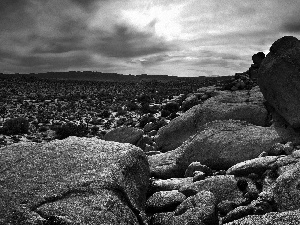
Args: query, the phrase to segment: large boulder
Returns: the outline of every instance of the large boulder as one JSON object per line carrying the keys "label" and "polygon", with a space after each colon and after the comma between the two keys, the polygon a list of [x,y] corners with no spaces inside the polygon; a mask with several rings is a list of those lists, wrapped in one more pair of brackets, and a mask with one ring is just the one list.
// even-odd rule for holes
{"label": "large boulder", "polygon": [[275,143],[279,142],[280,138],[277,134],[275,130],[265,127],[261,127],[249,124],[245,122],[229,120],[223,121],[215,121],[207,124],[202,127],[200,132],[190,138],[175,150],[160,154],[149,156],[148,158],[150,165],[151,174],[156,177],[162,178],[179,177],[183,177],[186,170],[191,163],[196,161],[213,169],[226,169],[238,163],[258,157],[260,153],[270,148]]}
{"label": "large boulder", "polygon": [[297,38],[290,36],[286,36],[274,42],[270,49],[270,50],[260,67],[258,81],[260,88],[265,98],[275,109],[293,128],[300,128],[300,97],[299,99],[300,91],[299,87],[300,85],[300,42]]}
{"label": "large boulder", "polygon": [[124,126],[122,126],[112,130],[105,134],[104,139],[104,140],[109,141],[113,141],[123,143],[137,144],[138,141],[142,138],[144,133],[143,130],[137,128]]}
{"label": "large boulder", "polygon": [[16,144],[1,149],[0,156],[0,183],[0,224],[111,224],[143,224],[144,218],[143,213],[146,200],[146,192],[149,185],[149,165],[145,155],[141,149],[132,145],[114,142],[108,142],[94,138],[86,138],[70,137],[66,139],[50,142],[46,144]]}
{"label": "large boulder", "polygon": [[267,117],[268,113],[263,104],[264,99],[262,94],[258,88],[254,88],[250,91],[241,91],[237,92],[225,91],[220,91],[218,95],[207,100],[202,104],[193,107],[182,115],[174,119],[166,126],[160,128],[157,134],[156,140],[155,140],[160,151],[164,152],[173,150],[181,145],[186,140],[200,130],[202,125],[215,120],[226,120],[230,119],[246,121],[255,125],[262,126],[266,126]]}

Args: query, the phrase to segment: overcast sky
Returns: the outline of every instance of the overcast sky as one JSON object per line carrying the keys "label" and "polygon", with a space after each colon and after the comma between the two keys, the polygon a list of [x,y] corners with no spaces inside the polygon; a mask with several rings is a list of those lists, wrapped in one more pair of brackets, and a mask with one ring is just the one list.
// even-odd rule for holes
{"label": "overcast sky", "polygon": [[300,0],[295,0],[0,0],[0,72],[8,73],[23,72],[27,73],[34,72],[81,70],[88,70],[129,74],[164,74],[180,76],[219,75],[232,75],[237,72],[243,72],[247,70],[252,62],[251,56],[259,51],[267,53],[269,48],[274,41],[285,35],[291,35],[300,39]]}

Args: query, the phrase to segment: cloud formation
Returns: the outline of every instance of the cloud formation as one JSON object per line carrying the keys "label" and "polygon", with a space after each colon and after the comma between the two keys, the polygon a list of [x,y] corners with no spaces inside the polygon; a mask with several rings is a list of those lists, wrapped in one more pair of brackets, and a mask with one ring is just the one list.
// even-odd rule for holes
{"label": "cloud formation", "polygon": [[273,42],[284,35],[292,35],[300,38],[300,25],[299,14],[300,2],[296,0],[283,1],[279,0],[267,0],[263,1],[255,0],[204,0],[200,1],[190,0],[185,1],[175,0],[152,0],[148,1],[132,0],[125,1],[116,0],[0,0],[0,72],[32,72],[82,70],[96,70],[100,71],[137,74],[141,73],[156,74],[165,74],[181,76],[216,75],[227,75],[247,70],[251,63],[251,56],[259,51],[267,52]]}

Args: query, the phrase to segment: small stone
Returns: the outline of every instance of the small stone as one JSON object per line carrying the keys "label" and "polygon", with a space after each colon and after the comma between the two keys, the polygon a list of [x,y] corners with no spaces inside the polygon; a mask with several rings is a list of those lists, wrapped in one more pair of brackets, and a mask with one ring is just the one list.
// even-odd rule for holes
{"label": "small stone", "polygon": [[200,180],[204,180],[205,178],[205,173],[201,171],[195,171],[193,175],[194,175],[193,178],[193,182],[200,181]]}

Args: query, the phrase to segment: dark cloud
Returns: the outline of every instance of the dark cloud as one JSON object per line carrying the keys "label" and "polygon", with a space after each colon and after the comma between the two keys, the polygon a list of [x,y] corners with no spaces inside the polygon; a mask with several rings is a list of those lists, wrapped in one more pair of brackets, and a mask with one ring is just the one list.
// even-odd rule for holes
{"label": "dark cloud", "polygon": [[296,33],[300,32],[300,19],[298,16],[297,18],[293,18],[288,20],[289,21],[284,22],[284,24],[282,26],[283,31],[286,32]]}
{"label": "dark cloud", "polygon": [[153,56],[145,58],[141,60],[138,61],[140,62],[142,66],[148,66],[157,65],[162,63],[166,61],[171,58],[170,56],[166,55],[155,55],[157,56]]}
{"label": "dark cloud", "polygon": [[0,3],[0,30],[3,31],[9,31],[13,30],[27,28],[25,27],[31,26],[33,21],[31,16],[27,13],[26,9],[29,4],[27,0],[13,0],[15,1],[7,0],[1,0]]}
{"label": "dark cloud", "polygon": [[148,55],[158,53],[165,52],[171,50],[171,45],[166,43],[164,40],[157,37],[150,32],[144,31],[139,31],[128,25],[121,24],[123,25],[115,25],[112,33],[104,35],[102,32],[98,32],[99,36],[99,40],[92,44],[94,49],[99,53],[106,56],[120,58],[129,58]]}

